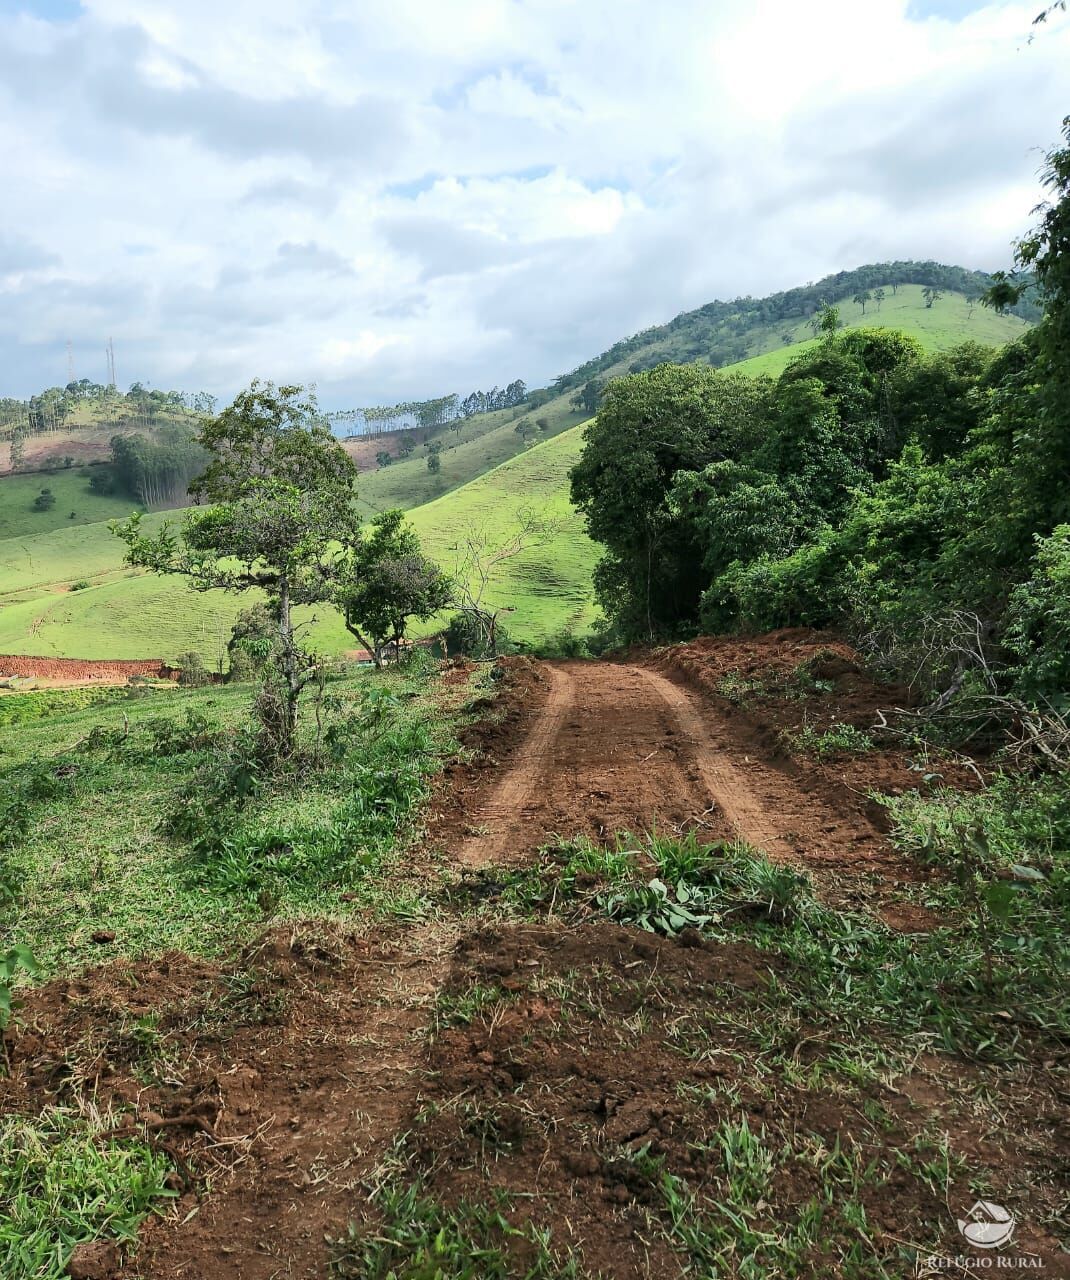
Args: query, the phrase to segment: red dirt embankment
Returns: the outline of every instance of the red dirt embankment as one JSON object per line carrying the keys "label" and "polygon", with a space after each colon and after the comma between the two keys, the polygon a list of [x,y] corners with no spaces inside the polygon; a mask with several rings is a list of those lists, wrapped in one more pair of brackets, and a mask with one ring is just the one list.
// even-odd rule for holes
{"label": "red dirt embankment", "polygon": [[135,675],[149,675],[164,679],[177,678],[178,671],[158,658],[135,660],[112,660],[98,661],[17,655],[0,655],[0,676],[16,676],[75,681],[121,681]]}

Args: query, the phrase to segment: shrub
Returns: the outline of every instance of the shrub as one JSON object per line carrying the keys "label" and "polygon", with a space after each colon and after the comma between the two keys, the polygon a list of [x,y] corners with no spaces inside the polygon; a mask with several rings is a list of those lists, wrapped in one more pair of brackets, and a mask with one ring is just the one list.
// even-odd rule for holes
{"label": "shrub", "polygon": [[211,677],[200,654],[195,651],[189,651],[178,656],[176,663],[179,674],[178,682],[181,686],[194,688],[203,687],[211,683]]}
{"label": "shrub", "polygon": [[[469,613],[457,613],[452,616],[443,635],[447,657],[463,656],[480,658],[490,656],[489,649],[484,632],[477,619]],[[511,646],[507,630],[500,622],[496,628],[497,653],[508,652]]]}
{"label": "shrub", "polygon": [[1008,613],[1009,621],[1005,641],[1015,660],[1014,679],[1021,692],[1029,698],[1044,697],[1064,706],[1070,699],[1070,524],[1057,526],[1049,537],[1038,539],[1031,577],[1012,591]]}

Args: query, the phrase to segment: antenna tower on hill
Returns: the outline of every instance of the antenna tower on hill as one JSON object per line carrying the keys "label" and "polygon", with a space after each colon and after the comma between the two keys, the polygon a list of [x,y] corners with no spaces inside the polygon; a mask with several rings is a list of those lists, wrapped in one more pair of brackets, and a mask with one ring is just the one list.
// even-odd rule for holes
{"label": "antenna tower on hill", "polygon": [[75,381],[75,374],[72,343],[69,338],[66,343],[67,359],[67,381],[68,385]]}
{"label": "antenna tower on hill", "polygon": [[108,378],[109,386],[113,388],[117,386],[115,367],[115,357],[113,339],[109,337],[106,350],[108,370]]}

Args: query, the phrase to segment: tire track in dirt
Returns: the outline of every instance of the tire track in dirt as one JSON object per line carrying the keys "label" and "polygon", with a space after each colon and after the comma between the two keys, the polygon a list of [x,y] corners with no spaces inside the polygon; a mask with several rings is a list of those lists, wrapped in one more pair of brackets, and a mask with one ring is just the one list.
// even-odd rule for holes
{"label": "tire track in dirt", "polygon": [[752,789],[746,778],[727,753],[714,747],[705,723],[686,692],[665,677],[650,669],[638,668],[642,676],[668,708],[693,748],[695,763],[709,791],[710,799],[716,803],[740,837],[780,860],[797,860],[776,818]]}
{"label": "tire track in dirt", "polygon": [[470,868],[488,865],[501,856],[524,808],[536,785],[573,701],[573,679],[567,668],[547,666],[551,683],[550,692],[536,722],[504,778],[498,783],[489,799],[481,808],[471,826],[479,832],[466,839],[457,854],[458,862]]}

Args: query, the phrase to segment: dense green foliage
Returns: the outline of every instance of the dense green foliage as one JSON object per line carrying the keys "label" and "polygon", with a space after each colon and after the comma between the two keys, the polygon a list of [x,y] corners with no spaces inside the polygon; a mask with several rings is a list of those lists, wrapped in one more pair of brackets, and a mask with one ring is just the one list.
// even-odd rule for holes
{"label": "dense green foliage", "polygon": [[[821,342],[792,361],[776,382],[666,365],[610,383],[572,479],[573,497],[606,550],[595,577],[602,605],[624,638],[683,635],[695,629],[766,628],[794,624],[846,626],[904,672],[922,672],[931,685],[960,684],[970,669],[1034,697],[1062,698],[1070,691],[1066,643],[1070,628],[1070,239],[1070,147],[1051,154],[1046,178],[1054,197],[1037,230],[1018,247],[1019,265],[1032,273],[1047,311],[1037,328],[997,354],[970,344],[930,357],[909,337],[885,330],[826,331]],[[1011,303],[1020,291],[997,284],[990,301]]]}
{"label": "dense green foliage", "polygon": [[451,601],[451,583],[436,564],[421,553],[419,538],[399,510],[392,510],[375,517],[371,530],[347,551],[331,598],[343,616],[347,630],[372,654],[376,667],[382,667],[385,647],[390,643],[399,657],[411,620],[428,621]]}
{"label": "dense green foliage", "polygon": [[[111,442],[114,482],[127,494],[145,507],[176,506],[185,502],[189,484],[204,468],[208,461],[208,454],[197,442],[192,431],[181,426],[170,426],[159,431],[151,438],[139,434],[114,436]],[[110,477],[105,473],[92,479],[105,484]]]}
{"label": "dense green foliage", "polygon": [[[668,342],[679,361],[703,360],[717,366],[739,362],[752,355],[755,329],[796,325],[813,319],[823,306],[849,299],[861,303],[862,295],[874,309],[867,318],[878,323],[881,305],[888,293],[894,297],[900,287],[911,285],[960,293],[973,303],[992,285],[997,276],[933,262],[900,261],[865,265],[853,270],[837,272],[814,283],[756,299],[748,296],[730,301],[714,301],[690,312],[681,313],[666,325],[655,326],[618,342],[605,352],[554,381],[557,392],[580,390],[627,361],[631,372],[641,371],[668,357],[663,352]],[[1030,280],[1012,302],[1014,314],[1028,320],[1039,319],[1040,309]],[[926,307],[934,305],[926,297]]]}
{"label": "dense green foliage", "polygon": [[205,423],[195,441],[210,461],[189,487],[192,495],[211,504],[188,510],[180,537],[166,524],[152,537],[143,533],[139,514],[114,530],[128,546],[127,563],[162,573],[184,575],[199,590],[265,591],[276,626],[278,640],[273,662],[274,682],[263,689],[257,710],[263,730],[262,745],[289,755],[296,730],[297,702],[304,687],[316,676],[318,661],[300,647],[292,605],[326,599],[344,548],[356,538],[355,467],[319,415],[314,399],[304,397],[301,387],[254,383],[220,414]]}

